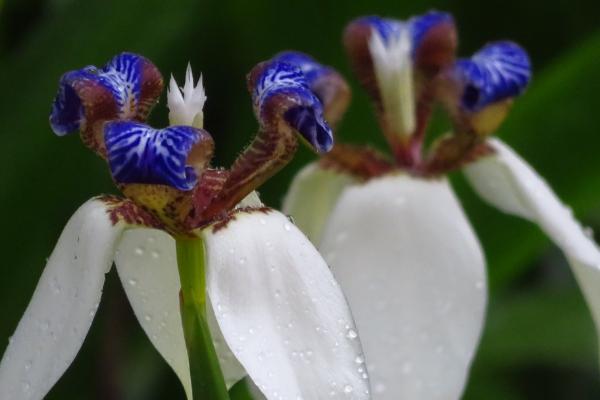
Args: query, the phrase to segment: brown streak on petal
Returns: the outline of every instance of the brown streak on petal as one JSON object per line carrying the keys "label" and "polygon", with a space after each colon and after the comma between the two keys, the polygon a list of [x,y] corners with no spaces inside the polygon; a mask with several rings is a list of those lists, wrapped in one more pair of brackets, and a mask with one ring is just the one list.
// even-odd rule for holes
{"label": "brown streak on petal", "polygon": [[372,33],[372,29],[370,26],[360,22],[349,23],[343,34],[343,43],[353,69],[360,83],[374,101],[378,112],[382,112],[382,104],[376,77],[369,47],[369,43]]}
{"label": "brown streak on petal", "polygon": [[420,43],[415,53],[415,64],[418,69],[427,75],[432,76],[436,74],[441,70],[449,66],[454,62],[456,49],[458,45],[458,39],[455,27],[453,21],[447,21],[436,26],[430,29]]}
{"label": "brown streak on petal", "polygon": [[384,175],[390,172],[396,168],[387,158],[373,149],[343,144],[337,144],[330,152],[321,158],[319,162],[320,166],[326,169],[331,169],[348,174],[360,180],[365,181],[375,177]]}
{"label": "brown streak on petal", "polygon": [[160,229],[164,229],[164,226],[157,218],[147,211],[140,207],[131,200],[112,195],[104,195],[97,198],[106,204],[108,208],[107,211],[113,225],[117,225],[119,222],[123,222],[129,225],[137,225],[145,227]]}
{"label": "brown streak on petal", "polygon": [[157,67],[149,61],[144,59],[142,69],[141,78],[142,84],[140,96],[137,106],[136,119],[141,122],[145,121],[152,108],[156,105],[163,89],[164,83],[163,77]]}
{"label": "brown streak on petal", "polygon": [[330,70],[318,78],[314,83],[312,89],[317,95],[321,101],[324,107],[324,116],[328,123],[334,128],[341,119],[347,109],[351,99],[351,90],[345,79],[335,70]]}
{"label": "brown streak on petal", "polygon": [[214,220],[211,224],[212,233],[215,233],[227,227],[227,226],[231,221],[236,220],[236,216],[239,214],[246,213],[246,214],[256,212],[267,214],[274,210],[268,207],[258,207],[260,208],[252,207],[244,207],[242,208],[238,208],[225,213],[219,218]]}
{"label": "brown streak on petal", "polygon": [[104,140],[103,126],[106,121],[118,118],[119,112],[117,104],[112,93],[105,87],[99,83],[85,78],[74,83],[73,87],[79,97],[85,113],[85,125],[81,127],[81,131],[80,135],[84,144],[103,158],[106,158],[106,150]]}

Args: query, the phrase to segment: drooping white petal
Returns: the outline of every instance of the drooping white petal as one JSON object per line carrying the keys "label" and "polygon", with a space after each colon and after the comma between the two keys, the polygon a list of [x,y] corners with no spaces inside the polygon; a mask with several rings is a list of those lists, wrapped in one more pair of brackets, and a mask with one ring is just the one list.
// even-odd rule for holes
{"label": "drooping white petal", "polygon": [[196,85],[194,85],[194,80],[192,70],[190,65],[188,65],[184,84],[183,88],[179,88],[173,76],[171,78],[167,96],[167,105],[169,109],[169,120],[171,125],[185,125],[192,126],[199,128],[203,128],[203,109],[206,98],[201,75]]}
{"label": "drooping white petal", "polygon": [[207,258],[207,287],[223,336],[249,375],[268,399],[368,399],[368,381],[361,360],[361,348],[348,306],[340,289],[320,255],[301,232],[281,212],[239,212],[226,226],[219,229],[210,227],[204,230]]}
{"label": "drooping white petal", "polygon": [[282,211],[293,217],[294,221],[301,230],[313,243],[318,244],[320,240],[323,228],[340,194],[345,187],[354,181],[350,176],[328,169],[324,169],[316,163],[305,166],[294,178],[283,202]]}
{"label": "drooping white petal", "polygon": [[[180,282],[177,265],[175,241],[171,236],[160,230],[139,228],[125,232],[115,255],[115,264],[131,305],[138,320],[152,343],[175,372],[181,381],[189,399],[192,399],[191,383],[188,356],[183,331],[179,303]],[[208,307],[210,329],[214,340],[222,369],[229,388],[245,375],[245,372],[224,342],[213,314],[212,307]]]}
{"label": "drooping white petal", "polygon": [[573,216],[572,211],[562,203],[544,180],[522,159],[511,149],[499,140],[495,139],[489,142],[497,153],[464,168],[467,178],[481,197],[504,212],[522,217],[536,223],[564,252],[582,289],[595,322],[598,332],[600,332],[600,252],[597,245]]}
{"label": "drooping white petal", "polygon": [[38,400],[44,397],[73,361],[82,344],[89,329],[99,304],[105,277],[112,264],[115,245],[121,235],[124,226],[121,222],[115,226],[111,223],[103,201],[92,199],[80,207],[71,218],[64,229],[55,248],[50,256],[30,302],[11,339],[0,364],[0,399]]}
{"label": "drooping white petal", "polygon": [[384,39],[378,31],[374,29],[369,42],[369,49],[373,62],[375,75],[387,121],[393,132],[402,135],[411,134],[415,129],[416,121],[411,52],[412,47],[409,27],[401,27],[398,33]]}
{"label": "drooping white petal", "polygon": [[344,191],[332,213],[323,235],[320,249],[349,300],[362,340],[371,381],[374,400],[410,399],[415,400],[456,399],[460,398],[479,339],[484,317],[487,296],[484,259],[479,243],[447,181],[415,179],[401,174],[374,179],[363,185],[351,186]]}

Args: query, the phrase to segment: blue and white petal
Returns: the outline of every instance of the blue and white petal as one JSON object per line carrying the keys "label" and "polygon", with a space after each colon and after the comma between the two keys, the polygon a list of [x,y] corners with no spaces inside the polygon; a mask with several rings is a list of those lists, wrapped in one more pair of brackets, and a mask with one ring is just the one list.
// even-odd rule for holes
{"label": "blue and white petal", "polygon": [[478,111],[490,104],[520,95],[528,85],[531,78],[531,63],[525,50],[513,42],[504,41],[491,43],[473,55],[472,59],[462,59],[457,61],[454,69],[457,79],[462,86],[461,105],[469,111]]}
{"label": "blue and white petal", "polygon": [[373,66],[373,72],[376,80],[385,122],[385,130],[392,134],[404,137],[411,134],[414,130],[416,125],[416,120],[413,78],[413,69],[411,35],[409,28],[404,24],[392,25],[395,30],[382,30],[380,26],[386,26],[390,24],[376,25],[369,40],[368,46]]}
{"label": "blue and white petal", "polygon": [[119,183],[138,183],[167,185],[180,190],[191,190],[197,182],[197,175],[194,168],[187,164],[187,159],[195,144],[200,140],[204,132],[189,126],[175,126],[158,130],[141,123],[126,121],[114,121],[106,124],[104,130],[109,164],[113,178]]}
{"label": "blue and white petal", "polygon": [[272,61],[265,64],[252,86],[252,94],[255,112],[262,126],[266,127],[278,123],[273,118],[273,111],[277,115],[283,112],[283,119],[300,133],[317,152],[326,152],[333,146],[333,134],[323,115],[323,106],[321,102],[311,89],[301,69],[293,65],[282,62]]}
{"label": "blue and white petal", "polygon": [[464,172],[478,194],[489,203],[504,212],[524,218],[538,225],[544,232],[564,253],[582,290],[595,323],[598,334],[600,334],[600,249],[593,239],[575,218],[570,208],[564,205],[545,181],[520,157],[510,148],[499,140],[493,139],[488,142],[496,153],[467,166]]}
{"label": "blue and white petal", "polygon": [[58,136],[81,130],[99,120],[122,119],[134,119],[141,120],[145,119],[152,106],[156,103],[162,89],[162,77],[154,65],[148,60],[141,56],[131,53],[120,53],[102,68],[91,66],[64,74],[60,80],[58,93],[53,103],[50,118],[51,127]]}

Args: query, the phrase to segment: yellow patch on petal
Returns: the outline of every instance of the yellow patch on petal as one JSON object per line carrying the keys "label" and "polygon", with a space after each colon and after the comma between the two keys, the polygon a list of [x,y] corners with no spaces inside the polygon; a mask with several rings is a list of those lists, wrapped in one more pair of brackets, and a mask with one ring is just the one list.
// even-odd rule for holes
{"label": "yellow patch on petal", "polygon": [[120,187],[124,195],[132,200],[144,209],[152,213],[172,231],[181,233],[187,231],[184,222],[192,209],[192,197],[190,193],[179,190],[166,185],[146,184],[123,184]]}

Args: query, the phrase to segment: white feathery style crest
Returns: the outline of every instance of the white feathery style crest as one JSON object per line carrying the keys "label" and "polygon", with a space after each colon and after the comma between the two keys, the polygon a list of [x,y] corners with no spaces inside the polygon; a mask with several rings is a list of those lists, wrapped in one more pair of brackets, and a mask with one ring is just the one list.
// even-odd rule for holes
{"label": "white feathery style crest", "polygon": [[369,48],[373,62],[375,75],[379,89],[387,123],[393,132],[404,137],[410,135],[416,127],[411,50],[412,46],[409,29],[403,25],[397,35],[391,35],[385,40],[375,28],[369,40]]}
{"label": "white feathery style crest", "polygon": [[191,66],[189,63],[186,72],[184,86],[180,88],[172,75],[171,77],[169,87],[167,91],[167,105],[169,109],[169,120],[171,125],[186,125],[201,128],[203,127],[203,110],[204,104],[207,99],[202,82],[202,74],[195,85]]}

